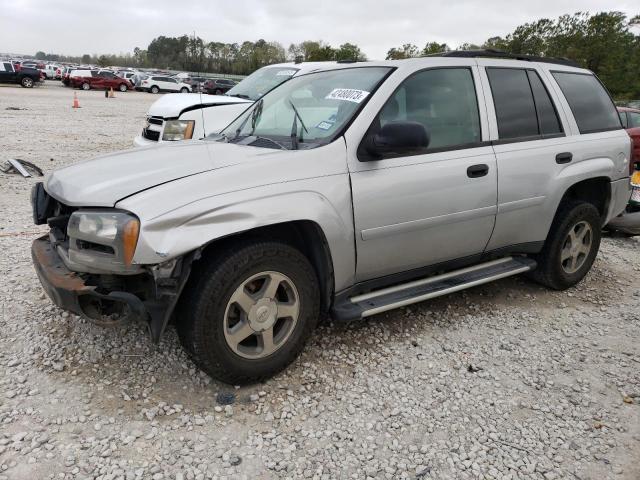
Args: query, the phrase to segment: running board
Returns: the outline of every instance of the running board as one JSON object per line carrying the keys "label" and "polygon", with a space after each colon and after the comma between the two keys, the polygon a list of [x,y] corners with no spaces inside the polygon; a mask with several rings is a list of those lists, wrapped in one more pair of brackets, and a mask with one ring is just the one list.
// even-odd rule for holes
{"label": "running board", "polygon": [[332,316],[337,320],[363,318],[387,311],[459,291],[532,270],[537,266],[535,261],[525,257],[506,257],[500,259],[429,277],[351,297],[345,300],[342,305],[334,305]]}

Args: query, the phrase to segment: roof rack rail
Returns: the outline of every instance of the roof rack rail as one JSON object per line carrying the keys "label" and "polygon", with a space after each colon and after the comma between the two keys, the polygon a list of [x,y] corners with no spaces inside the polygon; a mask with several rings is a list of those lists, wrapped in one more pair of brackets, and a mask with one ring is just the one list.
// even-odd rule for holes
{"label": "roof rack rail", "polygon": [[496,49],[479,49],[477,50],[458,50],[433,54],[427,56],[457,57],[462,58],[498,58],[519,60],[535,62],[539,62],[563,65],[581,68],[581,67],[576,61],[561,57],[546,57],[523,54],[514,54]]}

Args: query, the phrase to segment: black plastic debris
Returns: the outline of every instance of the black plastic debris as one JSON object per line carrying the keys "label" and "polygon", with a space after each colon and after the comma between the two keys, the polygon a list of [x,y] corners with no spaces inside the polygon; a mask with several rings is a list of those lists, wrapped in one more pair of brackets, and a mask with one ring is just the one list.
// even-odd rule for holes
{"label": "black plastic debris", "polygon": [[467,371],[471,373],[476,373],[484,369],[480,368],[482,367],[475,366],[471,364],[469,364],[467,368]]}
{"label": "black plastic debris", "polygon": [[234,393],[230,392],[219,392],[216,397],[216,402],[220,405],[232,405],[235,401],[236,397]]}

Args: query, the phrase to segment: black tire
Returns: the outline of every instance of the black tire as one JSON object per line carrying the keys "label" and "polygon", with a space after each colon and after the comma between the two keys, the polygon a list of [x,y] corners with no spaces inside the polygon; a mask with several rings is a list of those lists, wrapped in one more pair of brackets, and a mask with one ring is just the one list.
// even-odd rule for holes
{"label": "black tire", "polygon": [[[529,275],[536,281],[550,288],[557,290],[564,290],[577,284],[583,279],[590,269],[597,255],[601,239],[601,219],[597,208],[592,204],[586,202],[573,200],[565,202],[559,207],[542,250],[535,258],[539,266]],[[583,262],[575,272],[569,273],[563,268],[561,254],[570,231],[581,222],[586,222],[591,228],[591,239],[589,253],[585,255]]]}
{"label": "black tire", "polygon": [[[272,376],[286,367],[299,355],[312,331],[316,327],[320,314],[320,301],[318,280],[311,264],[303,254],[288,244],[257,239],[249,239],[232,244],[216,253],[216,257],[209,261],[203,260],[194,271],[181,299],[177,327],[181,343],[197,365],[212,377],[230,384],[237,385],[258,381]],[[299,296],[300,307],[298,319],[288,339],[272,354],[260,359],[247,359],[235,353],[227,343],[224,333],[225,313],[232,294],[241,284],[252,276],[262,271],[277,271],[289,277],[295,285]]]}
{"label": "black tire", "polygon": [[86,91],[91,89],[91,87],[89,83],[88,82],[84,82],[83,84],[82,82],[81,88]]}
{"label": "black tire", "polygon": [[32,88],[34,85],[34,80],[30,77],[25,76],[25,77],[22,78],[20,83],[23,88]]}
{"label": "black tire", "polygon": [[123,83],[118,86],[120,92],[126,92],[128,89],[127,85]]}
{"label": "black tire", "polygon": [[223,92],[219,89],[216,89],[214,93],[216,95],[221,95],[222,93]]}
{"label": "black tire", "polygon": [[156,86],[153,86],[149,88],[150,93],[155,94],[159,93],[160,89]]}
{"label": "black tire", "polygon": [[181,88],[180,93],[188,93],[189,91],[186,87],[182,87],[184,88]]}

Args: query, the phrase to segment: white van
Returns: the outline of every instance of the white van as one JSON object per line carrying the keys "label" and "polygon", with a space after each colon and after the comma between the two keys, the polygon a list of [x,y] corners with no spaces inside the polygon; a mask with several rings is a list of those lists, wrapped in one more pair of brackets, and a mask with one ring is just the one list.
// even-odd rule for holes
{"label": "white van", "polygon": [[149,108],[141,134],[135,137],[134,146],[145,146],[156,145],[160,142],[196,139],[202,138],[209,134],[219,132],[257,100],[272,89],[294,76],[322,69],[337,62],[308,62],[299,64],[291,63],[275,64],[261,68],[247,77],[223,95],[214,95],[193,93],[176,95],[164,95]]}

